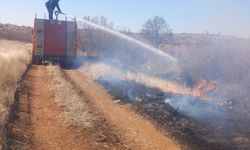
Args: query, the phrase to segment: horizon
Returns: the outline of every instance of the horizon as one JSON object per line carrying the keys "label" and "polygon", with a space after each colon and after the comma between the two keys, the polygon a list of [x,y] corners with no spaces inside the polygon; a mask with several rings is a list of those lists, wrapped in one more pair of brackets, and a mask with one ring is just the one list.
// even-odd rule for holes
{"label": "horizon", "polygon": [[[247,7],[250,6],[250,1],[247,2],[243,0],[224,0],[218,1],[214,0],[203,2],[195,0],[188,0],[182,1],[178,0],[174,2],[167,0],[168,1],[161,0],[153,1],[151,0],[146,2],[141,0],[135,2],[131,0],[125,1],[106,0],[105,2],[97,0],[87,1],[81,2],[72,0],[70,1],[60,0],[60,6],[62,11],[71,15],[78,17],[91,16],[89,17],[102,16],[107,17],[108,20],[114,22],[114,27],[123,30],[130,30],[133,32],[139,32],[145,22],[155,16],[163,16],[174,33],[181,33],[204,34],[208,32],[211,34],[219,34],[225,36],[230,36],[246,38],[250,39],[250,21],[249,17],[250,11]],[[0,22],[27,26],[33,26],[33,21],[36,12],[38,15],[41,19],[47,12],[45,5],[46,0],[36,2],[29,0],[24,0],[25,2],[21,4],[19,0],[7,1],[0,0],[4,6],[0,11],[1,14],[5,14],[5,16],[0,16]],[[19,17],[24,16],[26,17]]]}

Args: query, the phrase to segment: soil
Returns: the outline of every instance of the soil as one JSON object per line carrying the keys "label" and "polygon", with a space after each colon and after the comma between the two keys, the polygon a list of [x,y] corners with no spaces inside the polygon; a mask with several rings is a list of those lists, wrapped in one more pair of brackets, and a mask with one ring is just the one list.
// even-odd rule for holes
{"label": "soil", "polygon": [[68,149],[80,150],[87,149],[165,149],[163,150],[170,149],[170,150],[179,149],[177,143],[162,134],[155,128],[151,122],[143,118],[126,107],[112,101],[112,97],[101,87],[91,82],[83,75],[76,71],[65,71],[65,75],[72,83],[76,87],[80,90],[82,95],[93,110],[94,114],[98,114],[99,119],[94,122],[93,128],[84,128],[80,126],[75,126],[64,122],[59,116],[62,110],[56,102],[55,99],[55,95],[52,90],[48,87],[50,80],[46,72],[46,67],[42,66],[32,66],[27,73],[23,82],[20,87],[16,92],[15,102],[9,124],[8,143],[8,149],[30,149],[34,150],[47,149],[45,150]]}
{"label": "soil", "polygon": [[88,77],[82,73],[75,71],[65,71],[66,76],[72,81],[72,83],[84,92],[84,94],[91,104],[96,108],[111,122],[115,129],[118,135],[122,136],[124,140],[130,148],[135,149],[155,149],[172,150],[179,149],[178,144],[174,141],[161,133],[161,131],[156,129],[154,125],[148,120],[139,115],[125,105],[121,105],[114,100],[103,87],[88,80]]}
{"label": "soil", "polygon": [[85,134],[84,131],[77,127],[65,126],[63,122],[57,117],[60,113],[60,109],[55,102],[53,93],[49,90],[48,85],[49,79],[46,75],[46,69],[42,66],[33,66],[28,72],[26,76],[23,84],[19,90],[16,99],[16,104],[13,116],[10,126],[9,140],[9,149],[87,149],[92,146],[88,143],[91,139],[80,137],[82,138],[78,138],[78,137]]}

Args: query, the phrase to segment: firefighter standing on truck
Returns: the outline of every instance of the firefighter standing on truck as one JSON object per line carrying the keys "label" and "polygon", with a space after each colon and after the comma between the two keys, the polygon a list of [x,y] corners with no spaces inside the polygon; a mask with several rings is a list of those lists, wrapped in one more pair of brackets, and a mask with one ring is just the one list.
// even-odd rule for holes
{"label": "firefighter standing on truck", "polygon": [[58,10],[61,14],[62,13],[58,3],[59,3],[59,0],[49,0],[46,2],[46,6],[49,13],[49,19],[52,20],[53,20],[53,13],[56,6]]}

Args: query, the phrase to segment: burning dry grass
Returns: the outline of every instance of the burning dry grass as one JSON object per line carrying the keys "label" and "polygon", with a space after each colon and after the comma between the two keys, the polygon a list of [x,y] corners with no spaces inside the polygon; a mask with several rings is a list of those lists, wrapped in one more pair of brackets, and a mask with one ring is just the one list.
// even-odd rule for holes
{"label": "burning dry grass", "polygon": [[190,90],[183,85],[179,85],[173,82],[166,80],[154,77],[152,77],[142,73],[137,73],[127,72],[127,80],[131,80],[144,85],[151,88],[155,88],[159,89],[164,92],[169,92],[179,94],[186,94],[190,93]]}
{"label": "burning dry grass", "polygon": [[[193,93],[196,89],[189,89],[166,80],[151,76],[141,73],[137,73],[120,71],[105,63],[89,63],[82,66],[81,70],[94,80],[97,81],[103,85],[115,99],[126,103],[128,99],[133,101],[132,105],[138,113],[149,118],[156,126],[175,138],[181,143],[187,147],[182,149],[235,149],[236,147],[230,138],[231,138],[232,134],[226,132],[233,128],[229,128],[225,127],[224,122],[224,114],[223,109],[204,100],[196,97]],[[208,89],[204,84],[197,85],[197,91],[203,89],[210,90],[210,86]],[[220,122],[213,126],[207,122]],[[247,141],[246,138],[236,138],[239,140]],[[166,102],[167,99],[171,99],[175,102]],[[129,81],[136,82],[134,85]],[[119,88],[123,86],[128,86],[124,88]],[[224,128],[220,128],[222,124]],[[158,90],[154,91],[156,87]],[[217,118],[210,118],[214,116]],[[120,81],[126,81],[124,82],[118,82]],[[122,94],[125,93],[125,96]]]}
{"label": "burning dry grass", "polygon": [[14,95],[18,82],[21,78],[22,74],[24,73],[27,68],[27,67],[30,62],[31,54],[31,45],[26,43],[19,42],[13,41],[0,40],[0,71],[1,69],[0,78],[0,150],[5,144],[5,135],[6,131],[5,126],[10,109],[10,107],[12,104],[14,100]]}
{"label": "burning dry grass", "polygon": [[79,90],[74,87],[70,82],[66,81],[66,79],[64,75],[60,70],[61,69],[57,66],[48,66],[47,68],[48,74],[51,80],[51,86],[50,84],[51,89],[55,92],[55,97],[56,101],[60,106],[61,107],[63,112],[61,116],[60,117],[68,123],[72,125],[75,125],[83,127],[92,127],[92,123],[94,119],[94,117],[91,113],[90,109],[84,100],[84,97],[80,96]]}
{"label": "burning dry grass", "polygon": [[191,93],[190,89],[186,88],[185,85],[180,85],[170,81],[155,77],[150,76],[146,74],[140,72],[122,71],[118,70],[107,64],[103,63],[86,63],[81,69],[81,71],[86,72],[88,76],[94,80],[98,80],[102,79],[103,80],[109,80],[113,81],[117,80],[126,81],[133,81],[140,84],[144,85],[150,88],[156,88],[164,92],[169,92],[179,94],[191,94]]}

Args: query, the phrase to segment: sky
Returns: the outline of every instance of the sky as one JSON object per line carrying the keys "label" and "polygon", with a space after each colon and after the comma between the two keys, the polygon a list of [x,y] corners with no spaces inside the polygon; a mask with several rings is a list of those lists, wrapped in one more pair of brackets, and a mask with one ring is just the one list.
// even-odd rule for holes
{"label": "sky", "polygon": [[[227,35],[241,37],[250,38],[250,0],[60,0],[60,6],[63,12],[77,17],[90,16],[92,17],[97,16],[104,16],[114,23],[116,28],[128,30],[126,29],[137,32],[141,29],[143,24],[149,19],[155,16],[163,16],[166,20],[173,32],[178,33],[201,33],[210,32],[208,33]],[[0,23],[10,23],[20,25],[25,25],[32,26],[35,13],[37,13],[38,17],[44,18],[44,17],[47,12],[45,5],[46,0],[0,0],[1,5],[0,8]]]}

